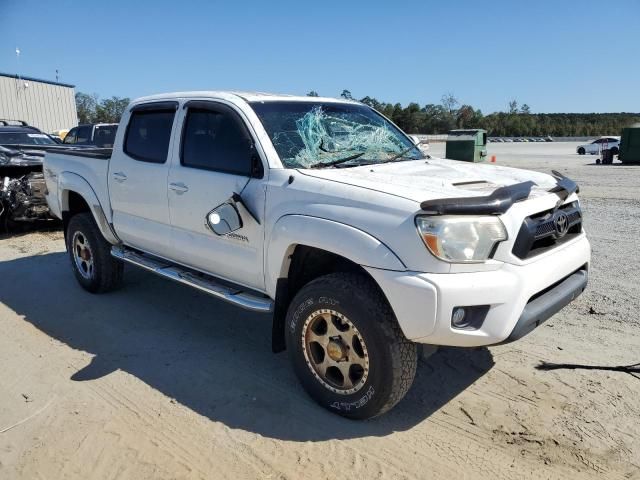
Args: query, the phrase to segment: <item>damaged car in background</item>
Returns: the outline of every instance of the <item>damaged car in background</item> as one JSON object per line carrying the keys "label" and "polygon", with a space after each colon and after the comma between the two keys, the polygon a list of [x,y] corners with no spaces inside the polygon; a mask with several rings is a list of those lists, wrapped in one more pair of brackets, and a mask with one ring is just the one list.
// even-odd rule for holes
{"label": "damaged car in background", "polygon": [[51,219],[45,196],[45,184],[42,169],[43,160],[46,149],[51,147],[55,148],[59,144],[48,135],[22,121],[0,120],[0,231],[6,231],[13,222],[29,222]]}

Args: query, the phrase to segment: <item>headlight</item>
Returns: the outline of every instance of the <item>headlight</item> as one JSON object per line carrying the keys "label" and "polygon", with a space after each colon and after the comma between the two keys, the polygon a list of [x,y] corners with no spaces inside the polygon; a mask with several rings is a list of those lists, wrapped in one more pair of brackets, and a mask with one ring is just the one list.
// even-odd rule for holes
{"label": "headlight", "polygon": [[3,165],[8,163],[9,161],[9,157],[5,154],[1,152],[0,153],[0,165]]}
{"label": "headlight", "polygon": [[492,216],[417,216],[416,225],[424,243],[433,255],[447,262],[462,262],[467,263],[484,261],[489,258],[497,242],[507,240],[507,232],[499,218]]}

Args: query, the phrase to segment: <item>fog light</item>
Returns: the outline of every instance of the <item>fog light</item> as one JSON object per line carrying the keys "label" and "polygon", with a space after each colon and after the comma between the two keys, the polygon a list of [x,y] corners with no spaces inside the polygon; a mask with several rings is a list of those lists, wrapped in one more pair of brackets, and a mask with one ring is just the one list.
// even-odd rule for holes
{"label": "fog light", "polygon": [[452,328],[460,330],[476,330],[482,327],[484,321],[490,308],[490,305],[476,305],[474,306],[457,306],[452,309],[451,324]]}
{"label": "fog light", "polygon": [[453,310],[452,319],[452,325],[457,328],[463,328],[468,324],[465,322],[466,312],[463,307],[458,307]]}

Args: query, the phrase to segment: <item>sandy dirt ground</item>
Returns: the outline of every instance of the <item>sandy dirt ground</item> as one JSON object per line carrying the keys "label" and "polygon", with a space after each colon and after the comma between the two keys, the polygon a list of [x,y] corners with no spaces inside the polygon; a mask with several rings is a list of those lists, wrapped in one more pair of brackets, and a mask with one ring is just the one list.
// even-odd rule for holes
{"label": "sandy dirt ground", "polygon": [[[285,356],[270,353],[270,317],[244,312],[195,291],[128,267],[124,289],[98,297],[81,290],[72,275],[60,231],[22,233],[0,238],[0,479],[287,479],[332,478],[486,479],[599,478],[640,479],[640,379],[626,372],[606,368],[640,363],[640,259],[640,166],[595,166],[595,156],[577,157],[574,143],[548,144],[490,144],[498,163],[544,171],[556,169],[579,181],[593,258],[589,291],[525,339],[510,345],[473,349],[444,348],[419,366],[415,383],[406,398],[386,416],[362,423],[345,420],[317,407],[297,383]],[[595,369],[538,370],[541,363],[599,366]],[[443,151],[442,145],[433,145],[434,155]]]}

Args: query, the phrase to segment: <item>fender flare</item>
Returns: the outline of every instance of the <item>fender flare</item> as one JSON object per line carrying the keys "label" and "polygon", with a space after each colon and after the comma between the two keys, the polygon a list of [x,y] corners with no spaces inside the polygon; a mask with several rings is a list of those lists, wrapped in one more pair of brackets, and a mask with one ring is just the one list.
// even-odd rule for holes
{"label": "fender flare", "polygon": [[61,172],[58,178],[58,191],[60,192],[58,198],[60,212],[62,213],[69,210],[69,192],[74,192],[82,197],[86,202],[97,225],[105,239],[111,244],[116,245],[122,243],[111,227],[95,192],[88,182],[84,178],[77,174],[70,172]]}
{"label": "fender flare", "polygon": [[320,249],[334,253],[348,259],[361,266],[396,271],[406,271],[407,268],[394,252],[377,238],[355,227],[349,225],[319,217],[297,214],[290,214],[282,217],[275,223],[265,250],[265,270],[266,290],[274,298],[277,280],[287,277],[291,256],[297,244]]}

